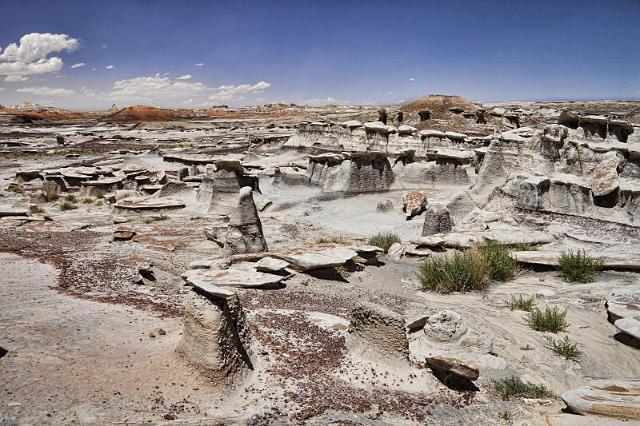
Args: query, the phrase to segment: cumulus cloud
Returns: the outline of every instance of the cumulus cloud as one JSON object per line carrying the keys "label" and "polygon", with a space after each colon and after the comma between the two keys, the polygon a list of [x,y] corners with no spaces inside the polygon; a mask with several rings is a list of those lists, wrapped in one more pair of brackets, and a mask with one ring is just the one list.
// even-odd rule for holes
{"label": "cumulus cloud", "polygon": [[192,78],[193,77],[189,74],[185,74],[187,75],[183,75],[176,78],[178,80],[188,80]]}
{"label": "cumulus cloud", "polygon": [[37,33],[30,33],[21,37],[19,43],[10,43],[4,50],[0,49],[0,75],[9,76],[20,76],[49,73],[60,71],[63,65],[62,59],[58,57],[49,57],[49,54],[64,51],[70,51],[76,49],[79,44],[77,40],[65,34]]}
{"label": "cumulus cloud", "polygon": [[72,69],[76,69],[80,68],[85,67],[86,64],[82,62],[81,63],[77,63],[72,65],[71,67]]}
{"label": "cumulus cloud", "polygon": [[257,83],[252,85],[248,84],[234,85],[222,85],[215,89],[215,93],[210,96],[209,100],[217,102],[224,101],[244,99],[245,95],[261,93],[272,85],[264,80]]}
{"label": "cumulus cloud", "polygon": [[171,106],[180,103],[184,104],[205,105],[222,101],[231,103],[245,100],[250,96],[262,92],[271,86],[269,82],[261,81],[254,84],[224,85],[217,87],[210,87],[200,82],[192,82],[180,77],[173,80],[167,76],[156,74],[155,76],[141,77],[117,81],[113,85],[113,89],[109,94],[109,98],[120,103],[151,103]]}
{"label": "cumulus cloud", "polygon": [[107,70],[110,70],[114,68],[114,65],[110,65],[112,64],[108,65],[105,67]]}
{"label": "cumulus cloud", "polygon": [[41,86],[39,87],[25,87],[17,89],[16,90],[17,93],[24,93],[39,96],[68,96],[73,95],[76,91],[62,88],[53,88],[45,86]]}
{"label": "cumulus cloud", "polygon": [[196,63],[195,65],[196,67],[200,67],[204,65],[203,63]]}
{"label": "cumulus cloud", "polygon": [[30,80],[28,79],[30,78],[20,75],[6,75],[4,79],[5,82],[22,82]]}
{"label": "cumulus cloud", "polygon": [[413,82],[414,80],[415,82],[415,78],[411,78],[413,77],[409,78],[409,81]]}

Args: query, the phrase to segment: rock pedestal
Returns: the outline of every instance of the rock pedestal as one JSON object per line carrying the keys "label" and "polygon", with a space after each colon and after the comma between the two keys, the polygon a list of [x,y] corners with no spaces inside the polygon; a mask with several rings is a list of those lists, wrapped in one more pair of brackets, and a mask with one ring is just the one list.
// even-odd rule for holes
{"label": "rock pedestal", "polygon": [[453,222],[449,211],[447,207],[443,205],[431,204],[426,207],[425,221],[423,227],[422,236],[427,236],[439,233],[442,233],[451,231],[453,227]]}

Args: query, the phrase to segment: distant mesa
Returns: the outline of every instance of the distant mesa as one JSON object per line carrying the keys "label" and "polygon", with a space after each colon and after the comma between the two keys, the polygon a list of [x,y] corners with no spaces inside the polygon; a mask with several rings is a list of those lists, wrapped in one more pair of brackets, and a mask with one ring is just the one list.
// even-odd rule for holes
{"label": "distant mesa", "polygon": [[452,96],[446,95],[432,94],[411,101],[401,106],[401,110],[406,114],[412,116],[421,113],[419,112],[429,111],[430,118],[443,119],[447,118],[447,114],[454,112],[461,112],[465,111],[470,112],[475,111],[478,107],[472,102],[459,96]]}
{"label": "distant mesa", "polygon": [[162,121],[171,121],[189,117],[194,115],[193,110],[181,110],[165,109],[144,105],[134,105],[122,109],[106,117],[106,120],[112,122],[139,122]]}

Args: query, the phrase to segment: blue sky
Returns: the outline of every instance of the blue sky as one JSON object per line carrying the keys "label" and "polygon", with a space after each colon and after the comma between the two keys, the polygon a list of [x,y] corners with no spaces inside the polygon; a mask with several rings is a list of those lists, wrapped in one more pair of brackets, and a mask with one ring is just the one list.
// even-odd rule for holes
{"label": "blue sky", "polygon": [[[579,1],[491,1],[298,1],[195,1],[161,0],[61,1],[3,0],[0,22],[0,104],[14,104],[24,99],[77,108],[95,108],[140,103],[179,107],[199,107],[218,103],[245,104],[281,101],[299,102],[392,103],[431,93],[457,94],[478,101],[627,98],[640,98],[640,0]],[[31,33],[54,35],[32,37],[20,48],[20,38]],[[9,43],[16,43],[16,51],[7,53]],[[62,66],[50,58],[61,58]]]}

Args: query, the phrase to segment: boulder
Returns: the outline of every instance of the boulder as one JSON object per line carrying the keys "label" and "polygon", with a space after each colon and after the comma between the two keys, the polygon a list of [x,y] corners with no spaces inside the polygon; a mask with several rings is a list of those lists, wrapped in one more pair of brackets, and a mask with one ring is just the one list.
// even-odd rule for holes
{"label": "boulder", "polygon": [[254,200],[251,187],[244,187],[240,189],[238,201],[236,208],[231,214],[226,234],[224,237],[224,253],[229,254],[254,253],[268,251],[267,244],[263,233],[262,226]]}
{"label": "boulder", "polygon": [[598,197],[607,195],[618,189],[620,183],[617,169],[620,163],[620,161],[615,152],[610,152],[606,154],[604,159],[599,162],[595,168],[591,185],[592,193],[594,197]]}
{"label": "boulder", "polygon": [[423,212],[427,204],[427,199],[426,194],[420,191],[410,191],[412,192],[405,193],[403,197],[403,210],[405,213],[407,219],[410,219],[419,214]]}
{"label": "boulder", "polygon": [[449,210],[446,206],[437,204],[431,204],[426,207],[425,221],[422,232],[422,236],[427,236],[451,231],[453,227],[453,222]]}
{"label": "boulder", "polygon": [[448,310],[442,310],[430,316],[426,319],[423,331],[429,339],[437,341],[450,341],[457,340],[468,331],[468,326],[466,322],[460,314],[454,311]]}
{"label": "boulder", "polygon": [[585,386],[565,392],[561,397],[571,412],[583,415],[594,415],[627,419],[634,420],[640,420],[640,380],[597,380],[592,382],[590,386]]}
{"label": "boulder", "polygon": [[294,269],[305,272],[317,269],[330,268],[341,266],[358,255],[355,250],[345,247],[340,246],[326,247],[321,246],[307,250],[296,250],[284,254],[283,258],[291,264]]}
{"label": "boulder", "polygon": [[[603,253],[600,252],[596,253],[589,253],[593,256],[601,260],[603,269],[640,271],[640,255],[635,253],[615,252],[607,252]],[[548,266],[557,266],[558,264],[560,253],[556,251],[544,250],[537,250],[535,251],[523,251],[515,252],[512,254],[520,263]]]}
{"label": "boulder", "polygon": [[401,258],[404,253],[404,249],[401,243],[395,242],[397,243],[392,244],[387,251],[387,256],[392,259],[397,261],[401,259]]}
{"label": "boulder", "polygon": [[277,259],[272,257],[266,256],[268,257],[264,257],[254,264],[257,271],[262,272],[279,272],[283,270],[289,266],[289,262],[281,259]]}
{"label": "boulder", "polygon": [[127,210],[152,210],[175,209],[185,208],[185,203],[179,200],[165,199],[139,199],[135,200],[129,199],[122,199],[114,204],[115,209],[116,208]]}

